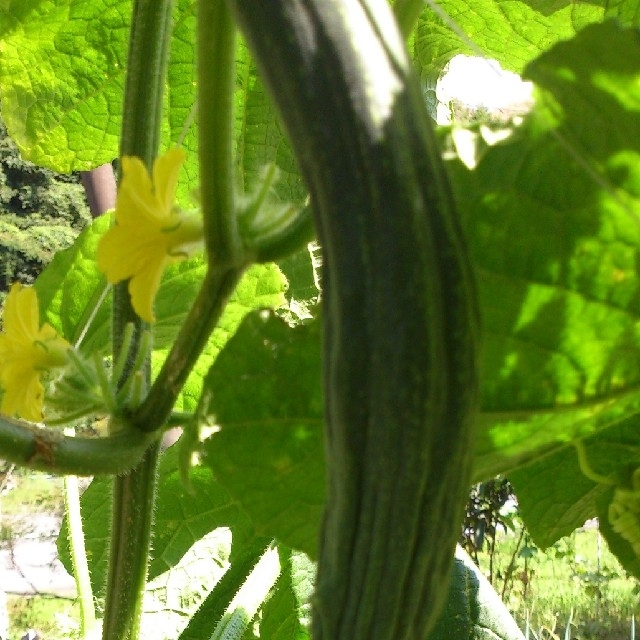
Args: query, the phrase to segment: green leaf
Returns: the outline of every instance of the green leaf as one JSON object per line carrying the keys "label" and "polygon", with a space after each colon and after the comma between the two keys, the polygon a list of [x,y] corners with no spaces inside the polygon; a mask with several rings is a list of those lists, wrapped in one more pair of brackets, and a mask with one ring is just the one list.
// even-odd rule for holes
{"label": "green leaf", "polygon": [[[218,353],[235,332],[243,317],[250,311],[257,308],[278,308],[285,303],[284,293],[287,283],[275,264],[254,265],[245,273],[227,304],[221,318],[208,343],[187,380],[174,409],[189,412],[194,411],[202,390],[203,379]],[[165,358],[199,288],[204,274],[204,266],[201,262],[197,266],[192,261],[178,264],[166,273],[157,298],[157,319],[153,358],[156,370]]]}
{"label": "green leaf", "polygon": [[[175,565],[195,542],[218,527],[229,527],[238,541],[252,537],[252,525],[238,504],[221,485],[213,480],[208,469],[196,466],[191,472],[191,481],[196,493],[190,495],[181,483],[178,466],[177,447],[172,447],[164,453],[160,463],[155,516],[155,532],[149,566],[149,576],[150,580]],[[96,595],[103,595],[106,584],[107,563],[109,543],[109,530],[106,525],[111,519],[111,482],[109,478],[100,477],[95,479],[81,497],[81,507],[88,559],[93,589]],[[67,526],[64,522],[58,540],[59,557],[67,570],[72,572],[67,546]]]}
{"label": "green leaf", "polygon": [[0,59],[0,83],[3,87],[3,114],[9,131],[25,157],[34,162],[62,172],[89,168],[110,161],[117,156],[131,4],[130,0],[104,0],[89,2],[73,0],[46,2],[38,0],[3,3],[0,13],[2,52]]}
{"label": "green leaf", "polygon": [[597,2],[572,2],[564,0],[476,0],[461,2],[457,0],[445,0],[437,3],[440,10],[447,16],[447,20],[430,8],[430,4],[419,20],[413,42],[413,54],[423,73],[428,76],[439,73],[450,59],[459,54],[464,54],[496,59],[503,68],[520,73],[530,61],[559,42],[570,39],[589,24],[597,23],[608,17],[617,17],[625,25],[637,25],[640,20],[639,4],[637,0],[624,0],[615,3]]}
{"label": "green leaf", "polygon": [[238,45],[237,66],[237,83],[235,96],[236,116],[235,127],[236,155],[243,192],[249,192],[261,179],[261,172],[266,165],[273,164],[278,166],[280,177],[274,188],[274,193],[284,201],[302,204],[306,198],[307,193],[292,150],[274,107],[257,73],[255,65],[243,40],[241,38]]}
{"label": "green leaf", "polygon": [[272,640],[306,640],[310,639],[310,634],[301,620],[310,620],[310,599],[312,595],[315,576],[315,565],[308,560],[303,554],[292,554],[289,549],[279,547],[279,552],[283,569],[270,597],[263,606],[260,621],[260,638]]}
{"label": "green leaf", "polygon": [[217,623],[223,616],[229,605],[256,566],[270,543],[270,539],[260,538],[254,538],[244,542],[234,541],[232,563],[220,580],[202,603],[181,634],[178,640],[202,640],[202,638],[210,638]]}
{"label": "green leaf", "polygon": [[449,592],[445,607],[428,639],[431,640],[511,640],[524,640],[524,637],[507,608],[489,582],[464,550],[457,547]]}
{"label": "green leaf", "polygon": [[71,247],[56,254],[51,262],[39,276],[34,285],[38,294],[42,319],[54,326],[70,342],[75,344],[85,332],[83,347],[96,350],[106,349],[111,340],[109,325],[110,317],[110,301],[103,298],[107,285],[106,280],[98,270],[95,258],[99,240],[110,226],[110,216],[102,216],[84,229]]}
{"label": "green leaf", "polygon": [[[142,637],[158,637],[158,630],[162,629],[161,637],[172,640],[178,637],[207,595],[214,589],[221,588],[221,581],[229,571],[228,555],[231,544],[229,531],[223,529],[219,529],[197,541],[171,569],[156,577],[148,583],[145,591],[142,620]],[[203,634],[201,638],[208,637]]]}
{"label": "green leaf", "polygon": [[[561,538],[568,535],[596,515],[596,501],[603,492],[609,491],[610,487],[595,484],[583,475],[580,469],[574,447],[569,446],[511,473],[509,477],[517,494],[520,513],[532,538],[538,547],[545,549]],[[600,471],[602,467],[597,464],[602,458],[597,457],[592,466]],[[598,449],[605,444],[601,442]]]}
{"label": "green leaf", "polygon": [[[0,84],[3,88],[3,114],[9,131],[26,159],[61,172],[90,169],[118,157],[127,51],[132,7],[132,0],[21,0],[17,2],[5,2],[0,9],[0,39],[2,50],[0,58]],[[168,80],[171,84],[163,133],[166,146],[177,141],[195,101],[193,12],[195,3],[190,0],[180,0],[177,7]],[[197,176],[194,152],[188,162],[188,174],[194,180]],[[184,142],[188,149],[195,152],[195,135],[193,130]]]}
{"label": "green leaf", "polygon": [[640,578],[640,558],[633,549],[630,543],[612,529],[608,516],[608,510],[613,497],[614,491],[612,487],[607,490],[602,492],[597,501],[597,511],[599,522],[599,529],[606,541],[611,552],[614,553],[626,571],[631,575]]}
{"label": "green leaf", "polygon": [[640,59],[640,45],[634,32],[607,23],[586,28],[574,40],[558,45],[529,67],[526,73],[540,81],[538,107],[511,139],[489,149],[472,172],[455,162],[449,163],[455,192],[463,217],[478,281],[485,342],[484,378],[475,477],[481,479],[504,473],[574,439],[591,435],[640,410],[640,335],[636,326],[640,308],[640,288],[636,264],[640,240],[640,70],[628,61]]}
{"label": "green leaf", "polygon": [[[307,196],[307,190],[304,184],[292,149],[278,115],[258,74],[245,42],[239,37],[237,60],[237,82],[235,96],[235,120],[236,160],[242,193],[249,193],[261,182],[264,167],[271,164],[277,165],[279,177],[272,192],[282,201],[303,205]],[[278,264],[290,283],[287,298],[293,308],[292,313],[297,315],[297,305],[302,303],[304,307],[317,298],[318,292],[314,278],[313,262],[308,250],[301,250]]]}
{"label": "green leaf", "polygon": [[[619,559],[628,571],[640,571],[640,565],[629,545],[618,537],[605,522],[608,518],[607,510],[613,494],[612,486],[595,482],[586,476],[580,466],[575,447],[567,446],[511,473],[509,477],[517,493],[520,512],[529,532],[537,546],[544,549],[584,524],[586,520],[598,516],[602,527],[607,528],[607,540],[619,538],[617,545],[612,546],[612,551],[617,554],[621,551]],[[640,448],[638,438],[639,416],[634,416],[583,441],[589,466],[597,474],[623,484],[628,481],[629,471],[640,464]]]}
{"label": "green leaf", "polygon": [[312,557],[316,555],[318,530],[324,499],[324,478],[322,432],[322,390],[320,382],[320,358],[319,323],[315,322],[293,329],[270,312],[256,312],[248,316],[220,354],[206,378],[205,385],[213,400],[208,410],[221,430],[205,442],[205,463],[250,516],[258,533],[271,536],[290,547],[301,550]]}

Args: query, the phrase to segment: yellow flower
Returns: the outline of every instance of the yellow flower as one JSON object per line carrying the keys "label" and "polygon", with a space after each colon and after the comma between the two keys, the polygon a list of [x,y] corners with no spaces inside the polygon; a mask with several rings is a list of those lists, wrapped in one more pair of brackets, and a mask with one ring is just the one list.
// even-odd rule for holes
{"label": "yellow flower", "polygon": [[41,377],[49,374],[51,370],[67,364],[67,351],[71,346],[48,324],[40,325],[38,300],[35,290],[14,283],[5,301],[4,318],[4,332],[0,334],[0,386],[2,393],[0,412],[11,417],[15,416],[35,422],[42,420],[44,393]]}
{"label": "yellow flower", "polygon": [[159,288],[163,270],[167,264],[187,257],[201,246],[203,234],[201,217],[182,212],[174,204],[179,171],[185,156],[182,150],[175,148],[155,159],[152,178],[141,160],[136,157],[122,157],[122,177],[118,192],[115,215],[116,223],[101,239],[97,254],[98,266],[112,284],[129,279],[128,288],[134,310],[144,320],[152,323],[154,319],[153,301]]}

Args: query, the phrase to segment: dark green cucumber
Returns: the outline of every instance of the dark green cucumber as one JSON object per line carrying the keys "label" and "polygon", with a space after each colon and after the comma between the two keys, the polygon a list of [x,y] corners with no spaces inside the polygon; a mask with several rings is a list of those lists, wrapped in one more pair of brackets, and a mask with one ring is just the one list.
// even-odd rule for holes
{"label": "dark green cucumber", "polygon": [[314,640],[420,640],[426,638],[447,592],[447,582],[469,484],[473,429],[477,402],[477,308],[471,268],[436,138],[403,44],[386,0],[231,0],[232,7],[287,128],[310,193],[324,260],[324,368],[328,496],[320,549],[313,624]]}

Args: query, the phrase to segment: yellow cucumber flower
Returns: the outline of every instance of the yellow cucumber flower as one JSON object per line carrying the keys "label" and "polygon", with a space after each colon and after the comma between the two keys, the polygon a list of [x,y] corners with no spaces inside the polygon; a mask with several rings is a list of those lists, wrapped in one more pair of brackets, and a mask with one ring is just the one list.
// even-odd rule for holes
{"label": "yellow cucumber flower", "polygon": [[12,287],[5,301],[4,316],[4,332],[0,334],[0,387],[2,394],[0,405],[0,412],[11,417],[17,417],[36,422],[41,421],[43,416],[44,389],[40,377],[45,377],[54,369],[67,365],[67,352],[71,347],[48,323],[40,326],[38,300],[35,290],[16,283]]}
{"label": "yellow cucumber flower", "polygon": [[115,214],[116,223],[100,240],[97,253],[98,266],[112,284],[129,279],[128,288],[134,310],[144,321],[154,322],[153,302],[160,285],[163,270],[167,264],[190,256],[202,245],[203,231],[201,216],[186,213],[175,207],[175,196],[180,168],[186,156],[182,150],[174,148],[155,160],[152,177],[139,157],[122,157],[122,178],[119,186]]}

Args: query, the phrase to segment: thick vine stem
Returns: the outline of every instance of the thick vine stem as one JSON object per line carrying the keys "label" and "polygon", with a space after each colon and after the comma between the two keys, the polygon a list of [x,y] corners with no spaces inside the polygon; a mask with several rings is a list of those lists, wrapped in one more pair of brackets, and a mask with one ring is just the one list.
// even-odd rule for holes
{"label": "thick vine stem", "polygon": [[141,158],[150,171],[159,148],[163,102],[170,45],[173,5],[173,0],[135,0],[133,8],[127,67],[127,73],[123,111],[124,116],[120,144],[120,156],[131,155]]}
{"label": "thick vine stem", "polygon": [[323,288],[325,431],[327,474],[327,499],[320,544],[312,629],[314,640],[426,640],[443,604],[469,485],[478,397],[478,308],[469,257],[439,146],[399,30],[386,0],[229,0],[290,136],[310,194],[323,255]]}
{"label": "thick vine stem", "polygon": [[41,428],[0,416],[0,447],[6,460],[22,467],[59,474],[69,474],[83,476],[124,474],[138,464],[155,437],[136,430],[129,429],[118,434],[102,438],[70,437],[52,429]]}
{"label": "thick vine stem", "polygon": [[118,479],[114,492],[114,502],[112,508],[114,523],[111,534],[111,539],[107,595],[103,625],[103,640],[136,640],[139,636],[139,628],[142,611],[143,597],[146,585],[148,558],[152,534],[153,516],[160,443],[158,442],[148,449],[142,462],[130,473]]}
{"label": "thick vine stem", "polygon": [[[160,449],[157,440],[146,452],[139,464],[130,473],[114,478],[111,542],[103,634],[103,640],[136,640],[139,636],[142,603],[145,589],[152,528],[158,458]],[[173,0],[135,0],[133,6],[121,139],[121,155],[137,156],[151,169],[159,147],[163,101],[171,35]],[[119,360],[127,325],[133,322],[135,330],[119,387],[123,385],[132,371],[134,361],[140,349],[140,342],[146,327],[133,311],[128,291],[128,282],[114,286],[112,326],[114,362]],[[147,353],[144,369],[143,392],[148,388],[150,374],[150,360]],[[151,432],[161,425],[152,425]]]}

